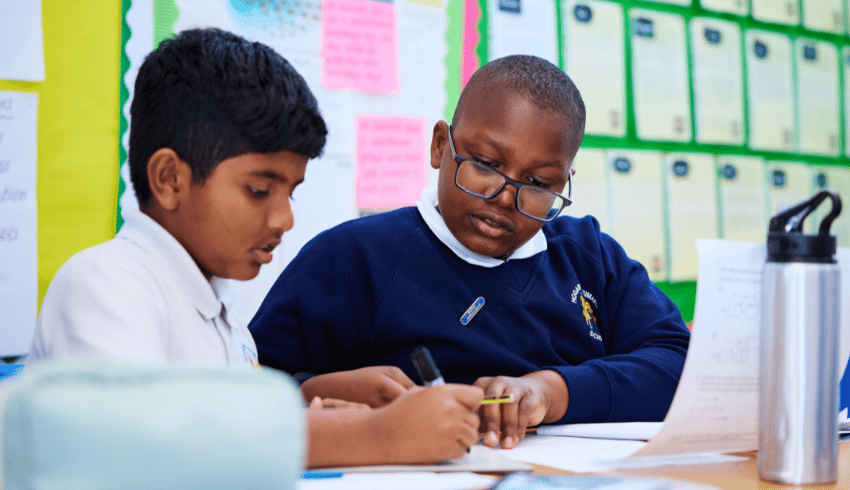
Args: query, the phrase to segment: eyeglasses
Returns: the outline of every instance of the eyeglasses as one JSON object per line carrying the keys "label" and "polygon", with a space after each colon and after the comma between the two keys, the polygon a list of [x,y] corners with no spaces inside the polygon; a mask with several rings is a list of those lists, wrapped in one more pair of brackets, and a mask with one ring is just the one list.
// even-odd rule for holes
{"label": "eyeglasses", "polygon": [[449,125],[449,142],[453,157],[458,165],[455,177],[455,183],[462,190],[477,197],[488,199],[495,197],[509,184],[516,186],[516,208],[522,214],[536,220],[547,222],[556,218],[563,208],[571,204],[572,187],[572,176],[568,174],[568,197],[560,194],[514,180],[478,161],[458,155],[455,149],[452,137],[452,127]]}

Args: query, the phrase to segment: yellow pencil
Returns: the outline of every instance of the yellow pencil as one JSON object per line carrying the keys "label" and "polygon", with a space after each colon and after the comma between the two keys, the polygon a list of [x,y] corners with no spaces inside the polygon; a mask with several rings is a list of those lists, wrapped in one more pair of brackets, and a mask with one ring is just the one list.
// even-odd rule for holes
{"label": "yellow pencil", "polygon": [[492,397],[486,398],[480,403],[483,405],[490,404],[511,403],[515,401],[515,398],[513,394],[509,394],[511,395]]}

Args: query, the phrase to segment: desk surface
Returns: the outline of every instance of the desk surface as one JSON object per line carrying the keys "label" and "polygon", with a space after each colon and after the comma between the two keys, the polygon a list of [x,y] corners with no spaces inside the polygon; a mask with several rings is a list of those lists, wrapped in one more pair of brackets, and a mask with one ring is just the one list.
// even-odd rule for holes
{"label": "desk surface", "polygon": [[[808,489],[835,489],[850,490],[850,442],[846,442],[839,445],[839,476],[838,481],[835,485],[817,486],[795,486],[778,485],[759,481],[756,456],[755,452],[736,454],[749,457],[746,461],[731,463],[708,464],[700,465],[658,467],[654,468],[622,470],[604,473],[613,476],[636,476],[673,478],[709,484],[725,490],[772,489],[789,489],[793,488]],[[568,473],[562,470],[533,464],[536,473],[553,474],[559,474]]]}

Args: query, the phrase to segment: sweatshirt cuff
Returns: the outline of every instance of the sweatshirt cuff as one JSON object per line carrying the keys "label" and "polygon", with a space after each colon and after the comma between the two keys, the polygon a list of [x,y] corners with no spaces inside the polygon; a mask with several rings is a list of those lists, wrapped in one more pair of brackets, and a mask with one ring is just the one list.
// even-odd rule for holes
{"label": "sweatshirt cuff", "polygon": [[591,364],[584,364],[577,366],[558,366],[542,368],[558,372],[565,380],[569,397],[567,410],[563,418],[551,425],[557,425],[569,423],[591,423],[607,421],[610,415],[613,397],[610,383],[602,369]]}

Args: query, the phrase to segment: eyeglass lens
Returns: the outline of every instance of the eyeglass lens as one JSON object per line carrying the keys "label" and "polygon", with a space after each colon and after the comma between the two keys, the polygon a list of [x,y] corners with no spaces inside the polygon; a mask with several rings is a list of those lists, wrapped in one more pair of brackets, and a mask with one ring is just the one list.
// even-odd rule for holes
{"label": "eyeglass lens", "polygon": [[[493,170],[468,160],[464,160],[459,164],[456,176],[456,182],[463,190],[485,199],[491,198],[500,192],[507,184],[506,178]],[[519,185],[517,193],[517,208],[522,213],[541,220],[552,220],[562,208],[564,201],[561,197],[553,193],[527,185]]]}

